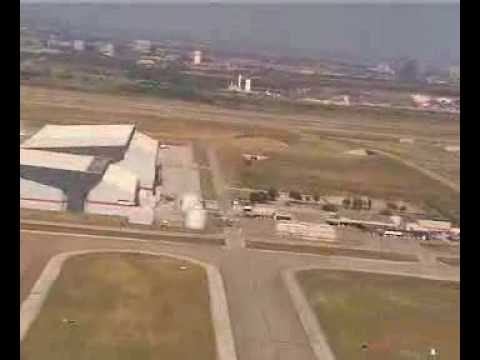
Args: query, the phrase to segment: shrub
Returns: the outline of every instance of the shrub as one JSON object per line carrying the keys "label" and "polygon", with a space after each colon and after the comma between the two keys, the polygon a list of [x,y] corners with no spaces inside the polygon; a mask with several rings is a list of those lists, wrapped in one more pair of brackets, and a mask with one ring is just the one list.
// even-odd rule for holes
{"label": "shrub", "polygon": [[274,201],[279,195],[278,191],[274,187],[270,187],[268,190],[268,195],[270,199],[270,200]]}
{"label": "shrub", "polygon": [[387,205],[388,209],[394,210],[398,210],[398,206],[397,204],[392,202],[388,202]]}
{"label": "shrub", "polygon": [[333,212],[337,212],[338,210],[337,206],[336,206],[333,204],[326,204],[322,206],[322,209],[325,211]]}
{"label": "shrub", "polygon": [[353,209],[360,210],[363,208],[363,203],[364,203],[362,199],[358,197],[354,197],[353,202]]}
{"label": "shrub", "polygon": [[302,198],[301,194],[297,191],[290,191],[289,193],[289,197],[295,200],[302,200]]}
{"label": "shrub", "polygon": [[381,211],[380,214],[383,215],[388,216],[392,216],[393,214],[391,210],[389,209],[385,209]]}
{"label": "shrub", "polygon": [[259,203],[263,203],[267,202],[270,198],[267,192],[261,191],[257,192],[251,192],[249,198],[252,203],[258,202]]}

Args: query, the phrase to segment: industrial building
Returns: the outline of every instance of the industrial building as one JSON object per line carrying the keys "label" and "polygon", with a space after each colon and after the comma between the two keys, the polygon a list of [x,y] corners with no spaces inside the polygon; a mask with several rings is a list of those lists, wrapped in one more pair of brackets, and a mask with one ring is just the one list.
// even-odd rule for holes
{"label": "industrial building", "polygon": [[73,47],[75,51],[84,51],[85,49],[85,42],[82,40],[74,40],[73,43]]}
{"label": "industrial building", "polygon": [[20,146],[20,178],[21,206],[41,209],[82,211],[101,214],[130,216],[133,212],[138,214],[138,209],[142,204],[141,198],[146,198],[145,193],[155,194],[158,181],[157,157],[158,153],[158,142],[136,130],[135,125],[76,125],[68,126],[46,125]]}
{"label": "industrial building", "polygon": [[276,230],[279,235],[284,236],[293,236],[302,238],[306,240],[313,240],[332,241],[336,241],[336,231],[334,227],[330,225],[326,224],[317,223],[299,222],[289,222],[291,221],[284,222],[280,221],[275,224]]}
{"label": "industrial building", "polygon": [[89,155],[108,158],[114,161],[118,161],[123,159],[135,131],[135,125],[46,125],[21,145],[22,149],[34,149],[81,155]]}
{"label": "industrial building", "polygon": [[199,50],[195,50],[193,56],[193,64],[196,65],[200,65],[202,62],[202,52]]}
{"label": "industrial building", "polygon": [[[22,143],[20,148],[21,168],[20,179],[21,207],[59,211],[66,210],[97,214],[123,216],[131,222],[146,224],[154,223],[156,217],[162,221],[170,221],[179,214],[184,218],[186,227],[194,229],[202,229],[206,223],[206,213],[203,208],[198,168],[194,165],[192,146],[176,145],[162,146],[155,140],[137,130],[135,125],[46,125]],[[191,199],[195,199],[194,204],[187,209],[185,205],[192,203]]]}
{"label": "industrial building", "polygon": [[[110,161],[104,158],[98,158],[88,155],[79,155],[38,150],[20,149],[20,175],[21,179],[42,184],[45,186],[60,189],[67,196],[67,210],[78,211],[83,210],[84,200],[89,191],[100,181]],[[20,182],[21,200],[27,198],[31,201],[41,202],[49,201],[51,198],[44,198],[45,191],[39,191],[35,197],[32,191],[32,183]]]}
{"label": "industrial building", "polygon": [[62,211],[67,209],[67,199],[65,194],[61,189],[20,178],[20,185],[21,193],[20,206],[23,208],[33,208],[43,210]]}
{"label": "industrial building", "polygon": [[148,53],[150,52],[152,48],[152,44],[150,40],[136,40],[132,43],[132,47],[134,51],[142,53]]}

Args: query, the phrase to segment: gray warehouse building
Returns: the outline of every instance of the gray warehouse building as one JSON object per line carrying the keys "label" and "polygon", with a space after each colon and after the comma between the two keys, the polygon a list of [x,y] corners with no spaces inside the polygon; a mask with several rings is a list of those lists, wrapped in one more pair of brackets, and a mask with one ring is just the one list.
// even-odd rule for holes
{"label": "gray warehouse building", "polygon": [[39,208],[59,209],[63,203],[68,210],[75,211],[93,210],[102,213],[127,215],[139,205],[139,191],[154,194],[157,183],[157,166],[158,142],[137,131],[134,125],[74,125],[70,126],[46,125],[31,137],[22,143],[20,151],[20,178],[21,206]]}

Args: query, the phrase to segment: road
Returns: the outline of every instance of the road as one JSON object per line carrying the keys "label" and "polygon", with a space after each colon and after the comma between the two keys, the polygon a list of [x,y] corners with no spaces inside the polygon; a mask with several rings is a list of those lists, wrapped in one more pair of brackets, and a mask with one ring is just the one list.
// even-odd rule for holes
{"label": "road", "polygon": [[241,246],[200,246],[188,243],[172,243],[155,240],[117,239],[99,234],[43,233],[30,229],[21,231],[20,247],[21,251],[21,301],[25,298],[42,269],[53,255],[67,251],[99,248],[140,250],[183,255],[217,266],[223,276],[237,350],[239,360],[292,360],[315,360],[307,338],[281,279],[282,270],[306,266],[331,266],[345,269],[393,272],[417,275],[427,275],[450,279],[459,279],[459,269],[440,263],[397,263],[360,259],[273,252],[247,249]]}

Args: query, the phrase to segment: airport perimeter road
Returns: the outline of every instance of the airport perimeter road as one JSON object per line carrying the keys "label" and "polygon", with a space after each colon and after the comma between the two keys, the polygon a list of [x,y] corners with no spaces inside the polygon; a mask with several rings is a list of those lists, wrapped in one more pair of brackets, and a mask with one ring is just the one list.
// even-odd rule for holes
{"label": "airport perimeter road", "polygon": [[331,266],[335,268],[350,270],[382,271],[403,274],[415,274],[429,275],[446,279],[457,280],[459,276],[459,268],[437,263],[398,263],[361,259],[317,256],[246,249],[241,247],[205,246],[183,243],[170,243],[153,240],[121,239],[105,238],[100,235],[49,233],[39,233],[21,230],[21,265],[20,269],[21,281],[21,301],[25,298],[33,284],[50,258],[56,254],[67,251],[102,248],[139,250],[184,255],[217,266],[223,276],[238,356],[239,360],[315,360],[307,338],[282,281],[282,270],[306,266]]}

